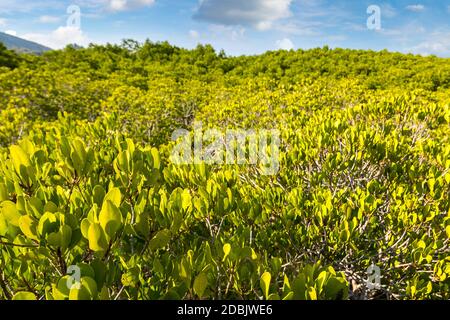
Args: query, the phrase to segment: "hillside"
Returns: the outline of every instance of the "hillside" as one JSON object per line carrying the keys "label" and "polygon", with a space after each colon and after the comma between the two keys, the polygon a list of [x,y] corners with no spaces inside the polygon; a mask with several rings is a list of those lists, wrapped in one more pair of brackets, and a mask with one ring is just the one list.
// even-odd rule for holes
{"label": "hillside", "polygon": [[[40,56],[24,56],[20,62],[0,70],[0,180],[0,299],[118,300],[197,299],[259,300],[264,299],[450,299],[450,59],[358,50],[320,48],[309,50],[275,51],[255,56],[229,57],[207,45],[188,50],[164,43],[126,41],[122,44],[50,51]],[[69,287],[67,269],[80,272],[79,287]],[[4,60],[19,58],[6,53]]]}
{"label": "hillside", "polygon": [[4,33],[0,31],[0,43],[3,43],[8,49],[16,51],[20,53],[26,53],[41,54],[48,51],[52,50],[52,49],[31,41],[25,40],[21,38]]}

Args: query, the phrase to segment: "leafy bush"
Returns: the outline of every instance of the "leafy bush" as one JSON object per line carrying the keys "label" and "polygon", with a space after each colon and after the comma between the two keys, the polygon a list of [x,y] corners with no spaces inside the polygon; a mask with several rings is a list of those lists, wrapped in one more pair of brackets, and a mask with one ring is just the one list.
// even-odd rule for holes
{"label": "leafy bush", "polygon": [[[38,57],[25,56],[15,70],[4,69],[0,76],[0,244],[0,299],[357,299],[361,298],[412,299],[450,299],[450,239],[450,117],[449,60],[383,52],[320,49],[292,52],[277,51],[251,57],[227,57],[222,53],[216,54],[210,46],[200,46],[191,51],[160,43],[140,44],[127,39],[122,46],[95,46],[50,52]],[[170,139],[175,129],[191,130],[195,121],[201,121],[206,128],[280,129],[281,139],[278,174],[262,176],[260,167],[252,165],[175,164],[169,159],[175,143]],[[368,269],[375,264],[381,270],[381,284],[375,291],[367,287]]]}

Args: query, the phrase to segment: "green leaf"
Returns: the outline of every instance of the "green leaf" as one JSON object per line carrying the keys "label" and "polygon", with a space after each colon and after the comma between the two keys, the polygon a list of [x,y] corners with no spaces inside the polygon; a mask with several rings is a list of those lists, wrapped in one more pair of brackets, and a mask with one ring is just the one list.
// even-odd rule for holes
{"label": "green leaf", "polygon": [[60,246],[62,250],[66,250],[69,246],[71,242],[72,236],[72,228],[67,225],[62,225],[59,232],[61,241]]}
{"label": "green leaf", "polygon": [[88,234],[89,228],[91,224],[91,222],[86,218],[82,220],[80,228],[81,228],[81,231],[84,238],[88,239]]}
{"label": "green leaf", "polygon": [[274,293],[273,293],[269,295],[267,299],[268,300],[281,300],[280,296],[278,294]]}
{"label": "green leaf", "polygon": [[4,201],[1,205],[2,208],[1,212],[4,218],[7,223],[17,227],[19,227],[19,220],[21,216],[17,209],[16,204],[10,201]]}
{"label": "green leaf", "polygon": [[37,299],[34,293],[23,291],[19,291],[21,292],[17,292],[12,298],[12,300],[37,300]]}
{"label": "green leaf", "polygon": [[58,207],[52,202],[47,202],[44,206],[43,211],[46,212],[54,213],[58,211]]}
{"label": "green leaf", "polygon": [[322,290],[324,284],[325,284],[328,275],[326,271],[322,271],[318,276],[315,282],[316,282],[316,285],[319,292]]}
{"label": "green leaf", "polygon": [[302,273],[294,280],[292,288],[294,293],[294,298],[292,299],[299,300],[305,300],[306,298],[306,283],[305,274]]}
{"label": "green leaf", "polygon": [[8,200],[8,193],[6,185],[4,183],[0,183],[0,202],[7,200]]}
{"label": "green leaf", "polygon": [[317,300],[318,296],[317,298],[317,293],[315,288],[313,287],[309,287],[308,290],[308,295],[311,300]]}
{"label": "green leaf", "polygon": [[150,231],[149,220],[150,219],[149,214],[147,211],[145,211],[136,215],[136,222],[134,226],[135,231],[140,235],[146,238]]}
{"label": "green leaf", "polygon": [[66,276],[61,277],[58,282],[55,289],[53,290],[57,290],[58,291],[57,293],[62,297],[57,297],[60,299],[65,299],[69,297],[70,292],[70,288],[68,287],[69,281],[71,277],[68,275],[64,275]]}
{"label": "green leaf", "polygon": [[294,297],[294,293],[293,291],[289,291],[283,298],[282,300],[292,300]]}
{"label": "green leaf", "polygon": [[96,298],[97,296],[97,286],[95,280],[89,277],[82,277],[81,280],[81,286],[78,288],[72,288],[70,291],[69,296],[69,300],[92,300]]}
{"label": "green leaf", "polygon": [[6,221],[2,214],[0,214],[0,236],[5,236],[7,234],[8,230],[8,226]]}
{"label": "green leaf", "polygon": [[106,286],[104,286],[101,291],[99,295],[99,300],[110,300],[110,297],[108,289]]}
{"label": "green leaf", "polygon": [[152,156],[153,160],[153,168],[159,170],[161,165],[160,162],[160,157],[159,152],[156,148],[152,148],[151,151]]}
{"label": "green leaf", "polygon": [[31,165],[29,157],[27,153],[20,147],[16,145],[14,145],[10,147],[10,154],[13,165],[17,173],[21,173],[21,167],[28,167]]}
{"label": "green leaf", "polygon": [[55,232],[48,234],[47,239],[48,246],[49,245],[53,247],[61,247],[61,234],[58,232]]}
{"label": "green leaf", "polygon": [[80,269],[80,276],[82,277],[86,277],[95,278],[95,273],[94,268],[90,265],[86,263],[78,263],[77,265]]}
{"label": "green leaf", "polygon": [[106,193],[103,187],[99,185],[96,185],[93,189],[92,194],[93,198],[93,202],[97,204],[98,207],[102,207],[101,206],[104,200]]}
{"label": "green leaf", "polygon": [[99,251],[106,251],[108,246],[104,232],[99,223],[94,223],[89,226],[88,234],[89,246],[91,250],[98,252]]}
{"label": "green leaf", "polygon": [[165,229],[161,231],[160,231],[150,240],[149,245],[150,250],[155,251],[164,247],[168,244],[171,238],[171,235],[169,230]]}
{"label": "green leaf", "polygon": [[82,277],[81,280],[81,285],[87,289],[91,297],[95,298],[96,297],[98,292],[97,287],[95,280],[90,277]]}
{"label": "green leaf", "polygon": [[107,268],[104,262],[98,259],[95,260],[91,262],[91,266],[94,271],[95,276],[95,280],[99,288],[103,287],[104,284],[106,279],[107,273]]}
{"label": "green leaf", "polygon": [[331,277],[327,282],[324,289],[325,294],[326,298],[333,299],[346,299],[348,295],[348,288],[345,282],[345,280],[333,277]]}
{"label": "green leaf", "polygon": [[266,299],[268,299],[269,295],[270,284],[271,280],[271,274],[268,272],[264,272],[260,280],[260,286],[263,292]]}
{"label": "green leaf", "polygon": [[126,273],[122,274],[121,281],[122,284],[126,287],[135,287],[139,281],[139,269],[136,267],[132,267],[134,268],[129,269]]}
{"label": "green leaf", "polygon": [[[99,215],[99,222],[101,226],[105,232],[110,238],[114,238],[116,233],[122,226],[122,215],[120,211],[116,206],[111,200],[107,199],[108,194]],[[120,198],[119,201],[120,203]]]}
{"label": "green leaf", "polygon": [[59,222],[56,214],[48,212],[47,212],[40,218],[37,229],[38,233],[41,237],[45,237],[46,235],[51,233],[53,232],[57,232],[59,228]]}
{"label": "green leaf", "polygon": [[195,279],[193,288],[195,293],[196,293],[199,298],[202,298],[205,290],[206,290],[208,283],[207,275],[204,273],[200,273]]}
{"label": "green leaf", "polygon": [[121,201],[122,196],[120,190],[117,188],[112,188],[106,195],[104,198],[103,202],[103,206],[108,200],[110,201],[118,208],[120,207]]}
{"label": "green leaf", "polygon": [[122,171],[126,174],[129,174],[130,172],[130,168],[129,163],[130,153],[127,151],[123,151],[119,153],[116,159],[117,165],[118,163],[118,167],[116,170],[117,173],[121,173],[119,172]]}
{"label": "green leaf", "polygon": [[192,206],[192,200],[191,196],[188,190],[187,189],[183,191],[181,195],[182,203],[182,209],[185,210],[186,210]]}
{"label": "green leaf", "polygon": [[71,158],[73,163],[74,168],[77,172],[80,175],[84,173],[84,170],[86,166],[87,154],[85,148],[84,142],[79,139],[75,139],[72,143],[73,151],[71,154]]}
{"label": "green leaf", "polygon": [[231,245],[227,243],[225,244],[224,244],[223,248],[224,256],[222,261],[226,261],[225,260],[230,253],[231,251]]}
{"label": "green leaf", "polygon": [[350,231],[346,229],[345,229],[341,231],[340,236],[340,240],[343,242],[347,242],[350,238]]}

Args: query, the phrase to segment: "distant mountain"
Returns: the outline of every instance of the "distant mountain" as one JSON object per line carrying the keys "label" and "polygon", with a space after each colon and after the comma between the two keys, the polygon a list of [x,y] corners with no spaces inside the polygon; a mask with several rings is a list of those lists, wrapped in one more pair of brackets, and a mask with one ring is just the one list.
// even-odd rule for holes
{"label": "distant mountain", "polygon": [[8,49],[16,51],[16,52],[25,53],[41,54],[52,49],[34,42],[25,40],[21,38],[4,33],[0,31],[0,40]]}

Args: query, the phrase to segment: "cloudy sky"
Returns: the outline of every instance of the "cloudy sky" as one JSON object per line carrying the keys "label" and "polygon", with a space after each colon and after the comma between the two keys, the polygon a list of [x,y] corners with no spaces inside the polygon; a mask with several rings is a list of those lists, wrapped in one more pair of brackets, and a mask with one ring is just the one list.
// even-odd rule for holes
{"label": "cloudy sky", "polygon": [[[428,54],[450,57],[450,0],[424,0],[417,2],[405,0],[392,1],[362,0],[68,0],[0,0],[0,31],[38,42],[53,48],[60,48],[70,43],[85,45],[92,43],[118,43],[126,37],[142,41],[148,38],[153,41],[167,40],[173,44],[189,48],[195,47],[199,43],[211,43],[217,50],[224,49],[229,55],[255,54],[270,50],[320,47],[324,46],[379,50],[386,49],[394,51]],[[77,5],[82,15],[78,17]]]}

